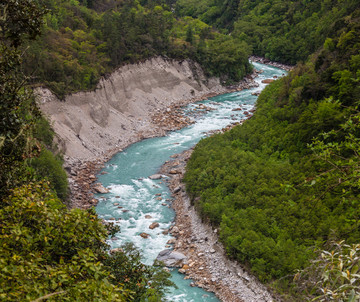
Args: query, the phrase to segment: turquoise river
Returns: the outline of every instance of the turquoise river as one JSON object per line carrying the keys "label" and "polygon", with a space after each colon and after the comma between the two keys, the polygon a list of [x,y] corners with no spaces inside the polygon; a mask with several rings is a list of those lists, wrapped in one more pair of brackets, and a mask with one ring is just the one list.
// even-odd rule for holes
{"label": "turquoise river", "polygon": [[[221,129],[230,124],[245,118],[244,111],[253,110],[257,97],[251,93],[261,91],[266,85],[260,82],[264,79],[282,76],[286,71],[274,67],[253,62],[254,68],[265,71],[254,80],[259,83],[259,87],[221,95],[199,102],[215,109],[196,118],[195,123],[178,131],[169,132],[166,136],[143,140],[130,146],[125,150],[117,154],[107,163],[102,171],[109,173],[97,175],[100,182],[111,191],[107,194],[98,195],[99,201],[96,210],[100,218],[107,220],[115,218],[115,223],[120,226],[121,232],[116,235],[116,240],[109,240],[109,244],[114,248],[119,247],[126,242],[131,242],[142,251],[144,264],[152,264],[160,251],[164,250],[171,235],[164,235],[162,231],[169,228],[173,223],[175,214],[171,207],[171,196],[165,182],[149,179],[150,176],[158,172],[159,168],[173,155],[181,152],[192,147],[210,131]],[[172,279],[179,288],[168,293],[167,301],[189,302],[208,301],[219,301],[213,294],[196,287],[190,287],[191,280],[183,280],[184,276],[176,270],[172,270]],[[160,222],[160,227],[150,230],[149,225],[153,222]],[[149,239],[143,239],[139,234],[143,232],[150,234]],[[186,108],[190,111],[198,104],[189,104]],[[243,111],[231,111],[241,106]],[[159,201],[156,195],[160,193],[163,199]],[[144,215],[150,215],[152,219],[146,219]],[[164,206],[164,201],[169,206]]]}

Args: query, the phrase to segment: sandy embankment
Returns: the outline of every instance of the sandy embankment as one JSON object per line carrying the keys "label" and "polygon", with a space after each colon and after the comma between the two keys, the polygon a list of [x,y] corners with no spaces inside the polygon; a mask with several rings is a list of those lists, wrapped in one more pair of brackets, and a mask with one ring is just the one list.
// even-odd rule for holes
{"label": "sandy embankment", "polygon": [[164,135],[169,130],[182,127],[187,124],[186,118],[178,115],[174,116],[173,108],[214,95],[228,92],[235,89],[246,88],[247,83],[251,83],[251,78],[244,79],[240,86],[229,88],[222,86],[218,78],[207,78],[199,65],[188,60],[180,62],[157,57],[142,63],[123,66],[106,78],[102,78],[95,91],[81,92],[67,96],[65,101],[60,101],[48,89],[37,89],[39,104],[42,111],[50,118],[64,154],[65,166],[69,176],[72,207],[88,207],[96,204],[96,200],[92,199],[91,184],[96,179],[93,173],[115,153],[130,145],[145,138]]}

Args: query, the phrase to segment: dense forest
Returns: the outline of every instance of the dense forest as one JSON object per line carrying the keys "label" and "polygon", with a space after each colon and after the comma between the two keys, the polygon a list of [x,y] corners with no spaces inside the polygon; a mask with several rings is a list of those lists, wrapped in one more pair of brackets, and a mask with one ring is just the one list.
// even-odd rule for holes
{"label": "dense forest", "polygon": [[[100,77],[110,72],[123,64],[134,63],[159,55],[182,60],[190,58],[200,63],[209,75],[221,76],[224,82],[238,81],[252,70],[247,58],[251,51],[246,43],[216,31],[202,21],[188,17],[177,19],[166,4],[161,5],[161,1],[143,1],[143,5],[138,1],[129,0],[115,1],[78,1],[42,0],[48,11],[44,17],[43,34],[31,43],[24,64],[25,73],[31,76],[33,83],[42,83],[51,89],[61,98],[67,93],[82,90],[94,89]],[[34,62],[38,63],[34,70]]]}
{"label": "dense forest", "polygon": [[[226,248],[229,256],[249,265],[252,271],[263,281],[280,290],[289,291],[290,286],[300,302],[306,299],[297,292],[304,287],[292,283],[296,271],[307,267],[308,278],[320,273],[312,266],[313,272],[308,271],[317,249],[328,248],[331,242],[345,240],[346,244],[357,244],[360,238],[359,223],[359,121],[360,115],[358,110],[360,91],[360,10],[356,9],[341,21],[342,26],[332,38],[327,38],[321,48],[304,63],[299,63],[288,76],[269,85],[259,97],[255,115],[250,120],[226,133],[202,140],[197,146],[188,165],[185,180],[193,201],[204,219],[208,219],[215,226],[220,228],[220,237]],[[320,284],[307,289],[307,295],[323,295],[324,301],[328,301],[336,287],[347,287],[348,296],[342,292],[331,297],[337,301],[346,301],[350,297],[357,278],[359,260],[354,260],[347,269],[340,268],[338,274],[334,274],[333,279],[327,278],[328,293],[322,292]],[[289,300],[296,300],[295,295]]]}
{"label": "dense forest", "polygon": [[124,64],[135,63],[160,55],[169,59],[191,59],[201,64],[208,75],[218,76],[226,84],[238,81],[253,69],[247,60],[250,54],[297,65],[288,76],[269,85],[259,98],[255,115],[240,127],[236,127],[223,135],[216,135],[200,142],[189,162],[185,179],[189,193],[202,218],[216,226],[229,256],[242,262],[264,282],[293,301],[316,298],[321,301],[356,301],[359,297],[359,271],[358,258],[360,233],[359,228],[359,147],[360,115],[358,110],[360,91],[360,12],[357,0],[290,1],[206,0],[8,0],[0,3],[0,301],[160,301],[170,283],[166,272],[156,267],[143,265],[138,251],[131,246],[124,246],[122,250],[110,253],[105,240],[118,230],[111,225],[104,225],[92,210],[68,209],[69,194],[67,179],[50,124],[39,111],[31,89],[42,84],[62,98],[74,91],[94,89],[99,79]]}
{"label": "dense forest", "polygon": [[177,16],[191,16],[223,30],[224,33],[230,33],[235,39],[246,42],[253,50],[254,54],[276,61],[293,64],[306,60],[308,56],[321,47],[327,37],[335,37],[344,25],[345,17],[354,11],[359,5],[358,1],[350,0],[341,1],[331,0],[308,1],[270,0],[263,1],[237,0],[177,0],[175,5]]}

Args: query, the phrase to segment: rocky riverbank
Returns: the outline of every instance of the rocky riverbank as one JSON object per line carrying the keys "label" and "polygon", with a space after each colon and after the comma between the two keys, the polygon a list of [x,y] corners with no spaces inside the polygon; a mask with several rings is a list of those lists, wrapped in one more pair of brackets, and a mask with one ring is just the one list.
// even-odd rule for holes
{"label": "rocky riverbank", "polygon": [[[223,87],[219,93],[212,92],[182,100],[168,105],[164,109],[163,107],[152,110],[148,113],[150,122],[146,124],[149,126],[146,129],[140,128],[136,131],[123,132],[123,139],[120,139],[117,144],[109,143],[105,133],[103,136],[103,148],[98,153],[94,152],[96,156],[92,155],[88,157],[80,157],[67,155],[65,147],[65,163],[64,167],[68,174],[71,196],[70,206],[85,209],[96,205],[99,201],[94,198],[94,193],[99,193],[99,187],[96,183],[96,174],[113,155],[121,151],[132,144],[147,138],[166,135],[167,131],[177,130],[193,123],[193,119],[211,109],[203,105],[199,105],[192,114],[188,112],[186,116],[182,108],[188,104],[207,99],[213,96],[224,93],[239,91],[258,86],[254,79],[257,75],[258,71],[254,69],[254,72],[246,77],[239,83],[230,87]],[[85,141],[82,142],[86,147],[89,143]],[[58,123],[59,116],[54,120]],[[193,118],[188,117],[189,113]]]}
{"label": "rocky riverbank", "polygon": [[178,272],[184,273],[184,278],[190,278],[194,281],[193,286],[201,287],[216,294],[223,302],[236,302],[281,301],[273,296],[257,279],[247,272],[245,268],[238,263],[230,260],[226,257],[226,253],[218,238],[217,229],[213,229],[210,225],[202,222],[191,203],[185,191],[185,187],[182,180],[185,171],[186,163],[190,157],[192,150],[189,150],[173,156],[174,160],[164,164],[160,171],[161,174],[168,176],[166,180],[172,193],[174,199],[172,206],[176,213],[175,225],[170,229],[170,233],[176,238],[174,245],[174,250],[186,255],[188,264],[184,265]]}

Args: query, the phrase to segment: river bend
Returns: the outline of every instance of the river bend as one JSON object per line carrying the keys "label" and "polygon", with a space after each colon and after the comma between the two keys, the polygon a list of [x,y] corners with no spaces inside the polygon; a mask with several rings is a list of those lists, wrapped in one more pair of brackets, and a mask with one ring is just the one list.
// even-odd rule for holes
{"label": "river bend", "polygon": [[[271,66],[258,63],[252,63],[257,70],[264,70],[255,81],[259,83],[259,87],[217,96],[201,102],[199,102],[212,109],[196,116],[195,123],[178,131],[169,132],[166,136],[143,140],[130,146],[122,152],[117,154],[105,164],[105,168],[97,176],[101,183],[111,191],[107,194],[98,195],[99,202],[96,208],[99,217],[112,222],[120,226],[121,232],[115,236],[115,240],[110,240],[109,244],[114,248],[119,247],[126,242],[132,242],[142,251],[144,264],[152,264],[159,252],[165,249],[171,234],[164,234],[163,231],[169,229],[173,223],[175,214],[171,207],[171,198],[169,190],[163,180],[150,180],[149,176],[156,174],[165,161],[170,160],[172,155],[179,153],[192,147],[209,132],[221,129],[232,123],[238,122],[246,118],[245,111],[249,112],[253,109],[257,97],[253,92],[260,92],[265,86],[262,80],[282,76],[286,71]],[[168,297],[168,301],[188,302],[211,301],[219,301],[213,294],[196,287],[190,287],[191,280],[185,280],[183,275],[174,270],[172,274],[173,281],[177,284],[178,289],[172,291]],[[188,105],[186,109],[189,113],[196,112],[199,103]],[[149,230],[149,225],[154,222],[158,222],[161,226]],[[141,238],[140,233],[146,233],[150,235],[147,239]],[[241,106],[242,110],[233,111]]]}

